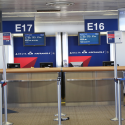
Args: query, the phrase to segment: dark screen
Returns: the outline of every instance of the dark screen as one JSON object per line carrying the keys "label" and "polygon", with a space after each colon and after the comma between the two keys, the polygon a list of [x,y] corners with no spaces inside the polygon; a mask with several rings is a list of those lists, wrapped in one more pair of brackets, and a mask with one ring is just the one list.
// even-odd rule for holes
{"label": "dark screen", "polygon": [[7,68],[20,68],[20,63],[7,63]]}
{"label": "dark screen", "polygon": [[103,66],[114,66],[114,61],[103,61]]}
{"label": "dark screen", "polygon": [[53,63],[51,62],[40,62],[40,66],[41,68],[48,67],[53,67]]}

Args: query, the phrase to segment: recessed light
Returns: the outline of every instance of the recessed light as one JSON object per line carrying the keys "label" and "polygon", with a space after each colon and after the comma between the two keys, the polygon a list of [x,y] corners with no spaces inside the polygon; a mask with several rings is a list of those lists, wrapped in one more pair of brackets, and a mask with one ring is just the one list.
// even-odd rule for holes
{"label": "recessed light", "polygon": [[55,2],[50,2],[45,4],[48,6],[71,6],[75,4],[73,2],[63,1],[57,1]]}

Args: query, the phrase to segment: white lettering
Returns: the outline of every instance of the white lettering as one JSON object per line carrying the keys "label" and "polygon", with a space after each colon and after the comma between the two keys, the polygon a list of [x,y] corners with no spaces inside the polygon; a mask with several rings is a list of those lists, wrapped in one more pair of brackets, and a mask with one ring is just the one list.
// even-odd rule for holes
{"label": "white lettering", "polygon": [[97,23],[95,23],[94,26],[95,26],[95,30],[97,30]]}
{"label": "white lettering", "polygon": [[29,33],[32,27],[32,24],[27,24],[27,26],[29,26],[28,31]]}
{"label": "white lettering", "polygon": [[89,30],[93,30],[93,23],[87,23],[87,29]]}
{"label": "white lettering", "polygon": [[15,28],[16,32],[21,32],[21,24],[15,24]]}
{"label": "white lettering", "polygon": [[99,26],[99,28],[100,30],[104,30],[104,23],[100,23]]}
{"label": "white lettering", "polygon": [[23,25],[22,26],[24,30],[25,33],[25,24]]}

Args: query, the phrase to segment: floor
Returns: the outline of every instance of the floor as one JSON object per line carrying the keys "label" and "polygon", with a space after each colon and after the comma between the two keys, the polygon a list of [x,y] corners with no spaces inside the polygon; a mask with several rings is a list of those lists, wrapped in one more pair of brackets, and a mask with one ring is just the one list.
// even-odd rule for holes
{"label": "floor", "polygon": [[[62,112],[66,114],[67,114],[66,117],[70,117],[70,119],[66,121],[62,121],[62,124],[65,125],[118,125],[118,121],[113,121],[109,120],[114,117],[115,117],[115,106],[113,105],[109,105],[111,106],[88,106],[74,107],[70,107],[62,106]],[[53,121],[54,118],[58,118],[53,115],[57,113],[57,107],[45,107],[27,108],[18,108],[14,107],[16,108],[8,108],[11,113],[8,113],[8,121],[14,123],[14,125],[57,125],[58,123],[58,121]],[[125,106],[122,106],[122,118],[124,118],[125,119]],[[125,120],[122,123],[122,125],[125,125]],[[3,115],[3,122],[4,120],[4,113]]]}

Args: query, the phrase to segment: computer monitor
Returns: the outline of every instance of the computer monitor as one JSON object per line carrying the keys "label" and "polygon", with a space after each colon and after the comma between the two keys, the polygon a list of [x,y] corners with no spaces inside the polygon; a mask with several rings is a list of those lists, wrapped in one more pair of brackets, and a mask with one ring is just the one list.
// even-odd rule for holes
{"label": "computer monitor", "polygon": [[70,62],[70,65],[68,66],[73,67],[83,67],[83,62]]}
{"label": "computer monitor", "polygon": [[7,68],[20,68],[20,63],[7,63]]}
{"label": "computer monitor", "polygon": [[78,32],[78,45],[100,45],[100,32]]}
{"label": "computer monitor", "polygon": [[23,36],[23,45],[26,46],[46,46],[46,39],[45,32],[40,32],[42,33],[24,33]]}
{"label": "computer monitor", "polygon": [[103,66],[114,66],[114,61],[103,61]]}
{"label": "computer monitor", "polygon": [[53,62],[40,62],[40,68],[45,68],[48,67],[46,68],[53,67]]}

